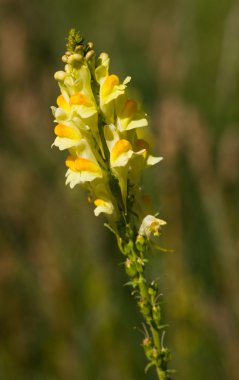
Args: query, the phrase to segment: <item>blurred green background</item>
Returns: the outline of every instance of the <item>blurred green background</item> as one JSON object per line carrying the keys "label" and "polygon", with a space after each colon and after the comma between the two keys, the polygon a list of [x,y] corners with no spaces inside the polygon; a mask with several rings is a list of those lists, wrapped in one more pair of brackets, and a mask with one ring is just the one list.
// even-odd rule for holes
{"label": "blurred green background", "polygon": [[111,73],[133,76],[132,85],[143,101],[149,115],[155,142],[155,152],[164,156],[164,162],[148,172],[144,179],[145,189],[154,197],[155,207],[168,222],[160,245],[173,249],[175,253],[156,253],[152,255],[148,276],[157,278],[165,300],[165,321],[171,325],[166,334],[166,340],[173,353],[172,367],[178,369],[177,380],[223,379],[239,380],[239,302],[238,298],[239,282],[238,256],[239,248],[239,2],[235,0],[180,0],[176,1],[102,0],[0,0],[0,110],[1,138],[0,173],[1,185],[0,208],[0,380],[126,380],[155,379],[153,369],[144,376],[143,369],[146,364],[140,343],[144,335],[133,327],[140,326],[140,318],[127,287],[122,287],[126,280],[114,239],[103,226],[103,218],[95,218],[83,192],[76,188],[72,191],[64,185],[64,154],[50,148],[53,138],[53,121],[49,107],[54,104],[58,90],[52,74],[63,67],[60,58],[65,49],[65,37],[70,27],[79,28],[88,40],[93,40],[97,51],[107,51],[111,57]]}

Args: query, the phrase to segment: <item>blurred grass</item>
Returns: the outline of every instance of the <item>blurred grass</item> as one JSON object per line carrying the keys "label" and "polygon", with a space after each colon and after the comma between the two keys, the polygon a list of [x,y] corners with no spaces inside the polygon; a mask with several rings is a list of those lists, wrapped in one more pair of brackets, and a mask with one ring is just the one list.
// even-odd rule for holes
{"label": "blurred grass", "polygon": [[170,323],[166,338],[174,354],[172,366],[178,370],[177,379],[199,380],[203,378],[237,380],[239,343],[238,314],[239,188],[239,29],[238,24],[239,8],[237,0],[207,1],[125,1],[47,1],[1,0],[0,27],[0,105],[1,139],[0,172],[1,186],[0,209],[0,379],[7,380],[83,380],[154,379],[154,373],[149,371],[145,378],[142,369],[145,362],[139,343],[142,336],[133,326],[140,326],[140,320],[126,287],[121,286],[127,281],[119,264],[122,260],[117,251],[113,237],[102,226],[103,219],[95,219],[82,191],[65,189],[63,156],[49,147],[53,138],[53,126],[49,106],[54,103],[58,91],[52,74],[61,67],[60,57],[64,50],[64,39],[70,26],[79,27],[88,40],[93,40],[98,51],[105,50],[111,55],[112,71],[123,76],[132,75],[134,90],[144,101],[155,135],[155,150],[164,156],[164,162],[145,176],[145,189],[151,193],[162,217],[169,222],[162,238],[162,246],[174,249],[174,253],[154,254],[148,276],[157,277],[165,298],[165,320]]}

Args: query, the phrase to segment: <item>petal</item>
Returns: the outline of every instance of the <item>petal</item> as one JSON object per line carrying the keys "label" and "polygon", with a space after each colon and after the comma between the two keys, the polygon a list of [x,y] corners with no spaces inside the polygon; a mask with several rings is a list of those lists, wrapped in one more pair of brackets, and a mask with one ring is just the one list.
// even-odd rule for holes
{"label": "petal", "polygon": [[133,153],[132,146],[128,140],[122,139],[116,142],[111,151],[110,158],[111,163],[112,167],[123,166],[127,165],[127,164]]}
{"label": "petal", "polygon": [[136,112],[138,108],[137,106],[137,102],[131,99],[127,99],[124,105],[124,106],[121,111],[119,115],[121,119],[128,118],[129,118],[133,117]]}
{"label": "petal", "polygon": [[61,95],[57,97],[57,101],[56,102],[59,108],[63,109],[64,111],[68,113],[70,110],[70,106],[69,104],[63,95]]}
{"label": "petal", "polygon": [[77,147],[80,142],[80,141],[70,139],[66,138],[56,137],[56,138],[53,143],[52,146],[55,146],[59,148],[59,150],[63,150],[75,147]]}
{"label": "petal", "polygon": [[147,159],[147,166],[151,166],[154,165],[163,160],[163,157],[156,157],[149,155]]}
{"label": "petal", "polygon": [[114,208],[111,202],[106,201],[102,199],[96,199],[94,202],[95,206],[98,206],[94,209],[94,213],[97,217],[100,213],[112,214],[114,210]]}
{"label": "petal", "polygon": [[54,130],[54,132],[58,137],[62,137],[75,140],[79,140],[81,138],[81,134],[80,133],[77,129],[73,128],[70,127],[62,124],[57,124]]}
{"label": "petal", "polygon": [[96,79],[99,84],[102,84],[103,80],[108,76],[109,66],[110,60],[108,54],[104,53],[101,53],[98,59],[97,63],[98,65],[95,70],[95,75]]}
{"label": "petal", "polygon": [[115,86],[119,84],[119,77],[113,74],[108,76],[107,76],[103,83],[103,85],[101,87],[100,94],[102,98],[104,98],[108,96],[111,93]]}
{"label": "petal", "polygon": [[85,158],[79,157],[75,159],[75,170],[78,171],[83,171],[98,174],[100,177],[101,175],[101,170],[99,166],[94,162]]}
{"label": "petal", "polygon": [[139,229],[139,235],[143,236],[150,237],[151,234],[158,235],[159,233],[159,231],[162,225],[166,225],[167,223],[163,220],[157,218],[152,215],[147,215],[143,220],[141,225]]}
{"label": "petal", "polygon": [[92,102],[90,98],[83,94],[83,93],[80,92],[75,94],[70,97],[70,102],[69,100],[70,105],[80,105],[91,106],[92,104]]}

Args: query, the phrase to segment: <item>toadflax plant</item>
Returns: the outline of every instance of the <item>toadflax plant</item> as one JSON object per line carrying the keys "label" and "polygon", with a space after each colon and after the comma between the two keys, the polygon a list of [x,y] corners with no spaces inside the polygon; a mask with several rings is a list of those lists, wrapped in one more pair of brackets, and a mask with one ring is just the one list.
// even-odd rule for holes
{"label": "toadflax plant", "polygon": [[117,75],[109,73],[109,56],[105,53],[101,53],[97,59],[92,42],[85,43],[80,33],[72,29],[69,33],[66,52],[62,58],[65,65],[64,71],[57,71],[54,76],[59,84],[61,94],[57,98],[57,107],[51,107],[56,123],[54,131],[56,136],[53,145],[62,150],[67,150],[69,154],[65,162],[67,168],[66,175],[66,183],[73,189],[77,184],[85,189],[88,194],[88,199],[95,205],[94,212],[96,216],[104,212],[107,219],[107,227],[115,234],[119,248],[124,256],[125,271],[129,277],[129,285],[142,315],[145,334],[142,344],[148,363],[146,370],[153,365],[156,370],[157,378],[162,380],[171,378],[168,362],[170,358],[169,350],[164,346],[164,327],[161,322],[161,317],[158,288],[156,281],[149,282],[144,274],[147,261],[147,254],[150,249],[153,236],[158,236],[166,222],[153,215],[145,215],[142,205],[139,182],[143,170],[161,161],[162,157],[155,157],[151,155],[149,145],[146,141],[139,137],[141,129],[148,126],[146,115],[139,107],[136,101],[128,97],[127,86],[131,78],[127,76],[122,84]]}

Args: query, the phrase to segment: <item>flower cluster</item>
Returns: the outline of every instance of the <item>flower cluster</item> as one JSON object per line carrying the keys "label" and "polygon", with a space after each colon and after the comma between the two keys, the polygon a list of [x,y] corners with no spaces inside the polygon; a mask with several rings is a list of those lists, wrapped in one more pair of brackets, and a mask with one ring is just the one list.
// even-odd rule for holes
{"label": "flower cluster", "polygon": [[56,136],[53,145],[62,150],[67,150],[69,154],[65,162],[67,167],[66,176],[66,184],[73,188],[80,183],[89,193],[89,197],[95,205],[94,214],[106,213],[110,221],[118,221],[122,212],[126,215],[135,202],[139,188],[140,175],[143,169],[159,162],[163,158],[150,156],[148,143],[139,137],[138,130],[147,127],[148,123],[146,115],[140,108],[138,103],[129,97],[127,90],[127,86],[131,78],[127,77],[122,83],[118,76],[109,72],[110,57],[105,53],[101,53],[97,60],[92,43],[85,44],[83,39],[77,34],[72,34],[68,47],[69,49],[62,58],[65,63],[64,71],[57,71],[54,77],[58,81],[61,93],[56,100],[57,106],[52,108],[56,124],[54,131]]}

